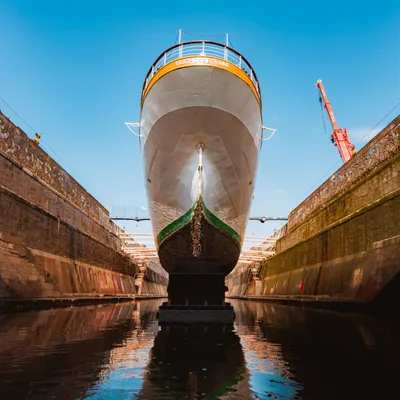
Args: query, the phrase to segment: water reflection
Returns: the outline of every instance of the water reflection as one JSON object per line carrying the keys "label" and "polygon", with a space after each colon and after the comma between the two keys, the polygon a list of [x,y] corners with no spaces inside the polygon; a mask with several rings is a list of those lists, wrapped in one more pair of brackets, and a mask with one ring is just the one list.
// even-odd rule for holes
{"label": "water reflection", "polygon": [[161,301],[146,303],[148,310],[140,311],[140,305],[132,303],[86,307],[76,307],[61,309],[2,315],[0,317],[0,398],[13,400],[26,399],[83,399],[105,376],[112,359],[114,364],[119,351],[125,354],[127,339],[136,335],[139,339],[133,339],[134,343],[145,343],[150,346],[144,337],[151,324],[155,325],[150,335],[154,337],[158,326],[154,323],[155,312]]}
{"label": "water reflection", "polygon": [[378,316],[333,312],[246,301],[232,301],[236,314],[235,326],[184,327],[174,326],[158,328],[156,312],[162,301],[154,300],[133,303],[29,312],[0,316],[0,399],[33,399],[89,399],[93,400],[136,399],[304,399],[308,400],[397,398],[397,376],[400,351],[398,318],[384,319]]}
{"label": "water reflection", "polygon": [[143,399],[195,399],[202,398],[207,399],[226,398],[225,395],[230,394],[230,399],[249,399],[250,395],[244,357],[239,338],[233,330],[233,326],[221,325],[204,327],[163,326],[157,335],[151,355],[151,361],[148,366],[143,387],[138,398]]}
{"label": "water reflection", "polygon": [[245,351],[247,364],[251,377],[250,383],[254,392],[265,395],[268,379],[265,369],[273,368],[281,376],[298,382],[298,386],[294,385],[289,398],[313,400],[348,399],[393,399],[398,398],[397,376],[399,371],[400,347],[399,339],[400,323],[398,316],[387,317],[362,314],[344,313],[279,305],[269,303],[233,301],[237,317],[235,325]]}

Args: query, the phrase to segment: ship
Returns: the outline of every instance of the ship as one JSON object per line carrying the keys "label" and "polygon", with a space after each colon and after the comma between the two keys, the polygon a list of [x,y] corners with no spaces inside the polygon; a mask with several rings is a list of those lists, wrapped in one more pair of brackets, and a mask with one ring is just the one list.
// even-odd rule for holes
{"label": "ship", "polygon": [[210,41],[196,40],[177,44],[165,50],[151,66],[144,81],[141,99],[141,113],[139,127],[140,144],[143,156],[145,180],[155,242],[160,262],[169,275],[169,296],[175,304],[223,304],[224,278],[235,266],[239,258],[254,192],[259,153],[262,141],[262,105],[260,87],[255,71],[243,55],[226,44]]}

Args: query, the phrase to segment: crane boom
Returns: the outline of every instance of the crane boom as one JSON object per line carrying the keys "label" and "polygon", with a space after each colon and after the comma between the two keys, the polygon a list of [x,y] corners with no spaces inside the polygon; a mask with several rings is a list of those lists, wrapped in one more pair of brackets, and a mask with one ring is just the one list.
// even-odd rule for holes
{"label": "crane boom", "polygon": [[333,144],[338,147],[339,153],[344,163],[345,163],[354,155],[355,151],[355,147],[351,142],[348,136],[346,128],[339,128],[333,113],[331,106],[329,102],[323,85],[321,80],[318,80],[316,85],[319,90],[329,117],[331,123],[334,131],[331,137]]}

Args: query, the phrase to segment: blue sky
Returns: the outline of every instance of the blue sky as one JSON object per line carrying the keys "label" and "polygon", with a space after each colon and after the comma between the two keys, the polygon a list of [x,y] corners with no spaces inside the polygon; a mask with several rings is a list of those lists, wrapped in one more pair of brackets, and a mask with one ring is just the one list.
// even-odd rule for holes
{"label": "blue sky", "polygon": [[[400,101],[400,4],[396,1],[369,2],[340,0],[333,2],[310,1],[260,2],[192,1],[157,2],[68,0],[46,1],[0,0],[0,94],[42,137],[42,146],[91,193],[114,212],[145,216],[148,212],[140,208],[147,205],[138,139],[125,128],[124,121],[138,122],[141,87],[148,68],[163,50],[174,43],[178,29],[201,34],[228,33],[234,47],[245,55],[257,72],[262,89],[264,125],[279,129],[270,141],[264,143],[260,158],[255,197],[251,214],[258,216],[285,216],[306,197],[328,171],[332,173],[342,165],[339,154],[329,140],[330,124],[325,136],[315,81],[322,78],[339,125],[347,128],[351,139],[358,150],[366,141],[362,138],[382,117]],[[248,234],[267,236],[279,223],[249,222]],[[34,133],[0,100],[0,109],[33,138]],[[151,232],[149,223],[126,225],[131,230]],[[379,125],[384,126],[399,113],[400,106]],[[183,39],[190,40],[197,37],[185,35]]]}

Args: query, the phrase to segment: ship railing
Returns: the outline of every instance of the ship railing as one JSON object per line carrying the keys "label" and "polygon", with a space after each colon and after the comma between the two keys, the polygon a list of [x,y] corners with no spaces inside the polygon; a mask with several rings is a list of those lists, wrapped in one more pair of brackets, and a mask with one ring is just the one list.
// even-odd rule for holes
{"label": "ship railing", "polygon": [[200,56],[202,57],[207,56],[221,59],[222,60],[230,62],[245,72],[249,77],[253,83],[257,91],[260,92],[258,80],[256,74],[248,61],[237,51],[227,46],[217,42],[207,41],[192,41],[175,45],[168,49],[163,53],[162,53],[151,67],[146,77],[143,87],[143,92],[157,71],[169,63],[182,58]]}

